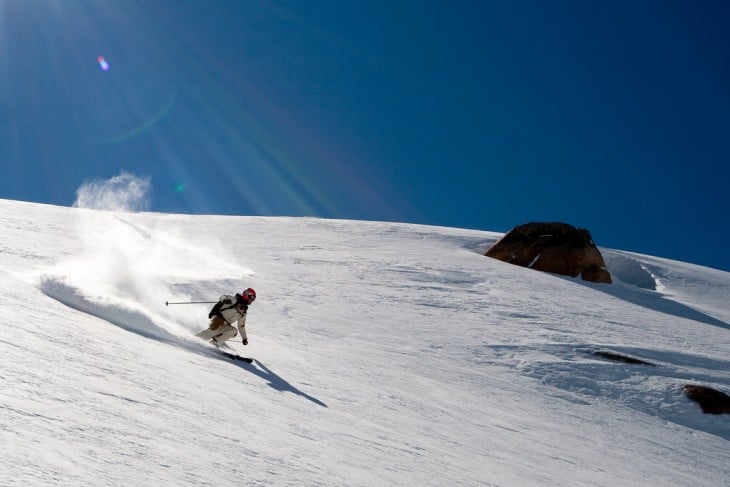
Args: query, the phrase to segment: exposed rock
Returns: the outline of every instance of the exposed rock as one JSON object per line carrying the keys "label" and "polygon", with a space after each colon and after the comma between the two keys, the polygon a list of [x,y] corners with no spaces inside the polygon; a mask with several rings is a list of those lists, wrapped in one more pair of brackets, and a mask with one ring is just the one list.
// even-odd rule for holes
{"label": "exposed rock", "polygon": [[639,359],[620,354],[614,352],[606,351],[594,351],[593,354],[595,355],[609,360],[621,362],[629,364],[655,366],[652,363]]}
{"label": "exposed rock", "polygon": [[542,271],[575,277],[579,275],[585,280],[593,282],[612,283],[611,275],[607,270],[602,256],[587,229],[578,229],[566,223],[550,223],[532,222],[515,227],[487,251],[485,255],[510,263]]}
{"label": "exposed rock", "polygon": [[690,385],[684,385],[685,394],[691,399],[698,402],[703,412],[707,414],[730,414],[730,396],[724,393],[708,387],[699,385]]}

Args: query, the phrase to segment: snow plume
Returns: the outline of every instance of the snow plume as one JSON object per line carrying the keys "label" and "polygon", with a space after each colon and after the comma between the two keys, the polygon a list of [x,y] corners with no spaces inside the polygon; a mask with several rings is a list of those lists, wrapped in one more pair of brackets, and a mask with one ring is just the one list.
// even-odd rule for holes
{"label": "snow plume", "polygon": [[142,335],[170,341],[170,336],[187,337],[207,325],[207,307],[166,306],[165,301],[210,301],[239,287],[242,279],[253,274],[249,270],[238,265],[224,246],[209,234],[197,238],[193,235],[180,235],[176,228],[142,214],[132,214],[98,210],[127,210],[140,209],[150,181],[125,173],[109,180],[86,183],[78,191],[78,199],[75,206],[84,208],[76,212],[76,231],[81,250],[75,257],[58,263],[51,269],[46,269],[40,278],[40,288],[46,294],[70,306]]}
{"label": "snow plume", "polygon": [[149,178],[141,178],[129,173],[124,172],[107,180],[96,180],[84,183],[77,191],[77,198],[73,205],[75,207],[101,210],[130,212],[131,211],[142,211],[148,209],[148,195],[151,185]]}

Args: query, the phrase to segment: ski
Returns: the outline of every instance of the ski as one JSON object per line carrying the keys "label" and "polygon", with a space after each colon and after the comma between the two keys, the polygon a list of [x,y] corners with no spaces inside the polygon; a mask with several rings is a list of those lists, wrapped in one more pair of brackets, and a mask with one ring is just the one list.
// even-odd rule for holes
{"label": "ski", "polygon": [[218,353],[228,358],[238,361],[242,361],[251,364],[255,361],[251,358],[241,356],[235,353],[226,351],[223,348],[230,350],[233,350],[224,342],[219,344],[212,339],[208,340],[209,338],[205,333],[210,330],[205,330],[195,335],[195,336],[202,339],[215,347],[214,350]]}
{"label": "ski", "polygon": [[248,357],[244,357],[234,353],[227,352],[222,350],[218,350],[219,353],[225,356],[234,360],[241,361],[251,364],[252,364],[254,360],[253,359]]}

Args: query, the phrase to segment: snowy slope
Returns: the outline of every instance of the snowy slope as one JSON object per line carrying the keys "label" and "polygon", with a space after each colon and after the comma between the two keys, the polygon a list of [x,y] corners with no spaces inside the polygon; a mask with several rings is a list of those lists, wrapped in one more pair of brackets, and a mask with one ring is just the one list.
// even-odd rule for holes
{"label": "snowy slope", "polygon": [[[730,417],[705,415],[681,393],[683,383],[700,383],[730,392],[730,318],[728,273],[654,257],[603,249],[609,266],[619,280],[615,285],[593,285],[505,264],[478,254],[500,236],[495,233],[400,224],[291,218],[263,218],[110,213],[0,200],[0,377],[0,485],[544,485],[726,485],[730,476]],[[165,306],[165,301],[210,300],[252,285],[260,296],[249,312],[249,347],[231,341],[233,349],[257,359],[253,365],[231,362],[189,336],[207,325],[208,305]],[[610,362],[590,354],[596,350],[614,351],[649,360],[655,368]]]}

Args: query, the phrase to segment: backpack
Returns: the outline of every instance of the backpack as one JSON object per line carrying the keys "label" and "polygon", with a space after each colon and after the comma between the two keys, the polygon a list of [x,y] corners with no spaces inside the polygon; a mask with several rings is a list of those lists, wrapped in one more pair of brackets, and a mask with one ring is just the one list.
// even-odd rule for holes
{"label": "backpack", "polygon": [[[235,303],[231,303],[229,300],[223,301],[218,301],[211,309],[208,316],[209,319],[217,315],[223,318],[221,312],[223,309],[224,304],[228,306],[224,309],[229,309],[233,308],[242,303],[242,296],[239,294],[235,294]],[[244,312],[248,310],[248,306],[244,305]]]}
{"label": "backpack", "polygon": [[222,301],[218,301],[212,308],[209,313],[208,317],[209,319],[213,317],[214,316],[219,315],[220,317],[220,312],[223,305]]}

